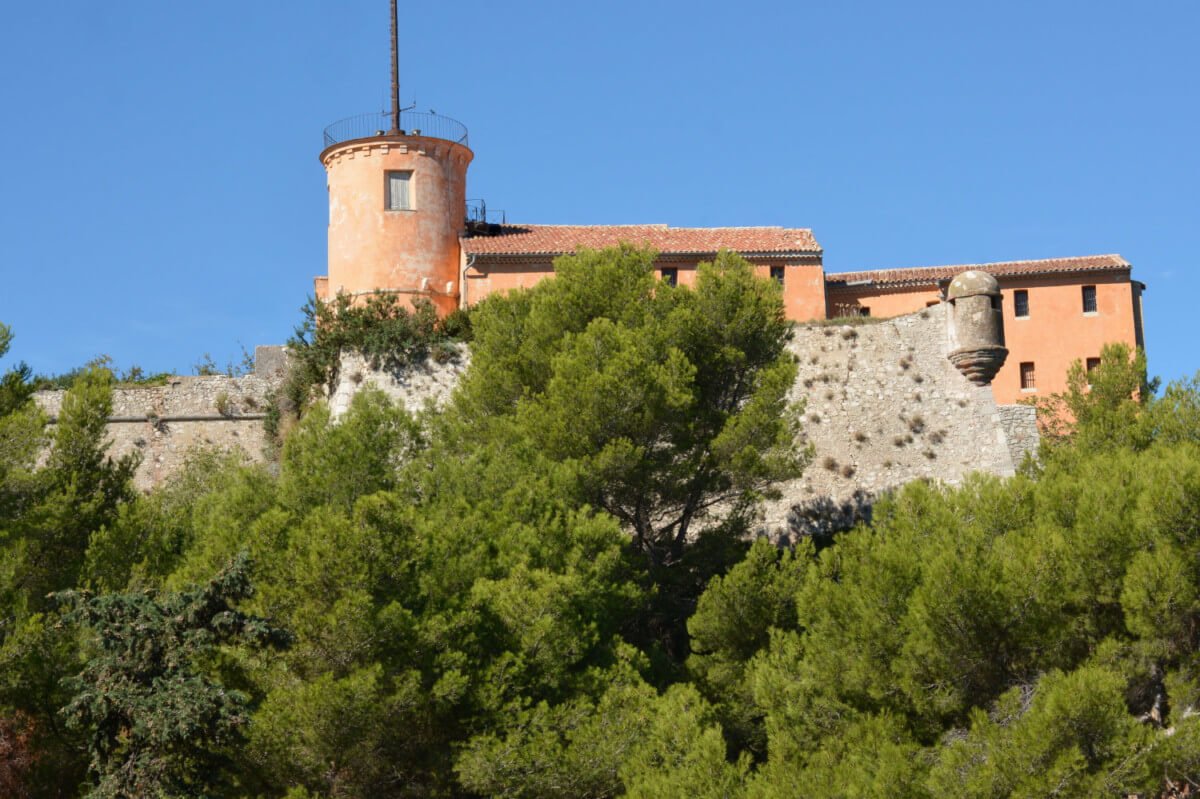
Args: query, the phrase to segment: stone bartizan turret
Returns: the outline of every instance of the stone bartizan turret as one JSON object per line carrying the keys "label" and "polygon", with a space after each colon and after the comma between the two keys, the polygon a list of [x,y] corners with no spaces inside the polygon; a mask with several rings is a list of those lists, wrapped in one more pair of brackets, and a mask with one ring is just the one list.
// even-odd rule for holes
{"label": "stone bartizan turret", "polygon": [[994,277],[984,271],[970,270],[959,275],[952,280],[947,290],[946,298],[950,305],[948,332],[950,343],[949,359],[969,380],[978,385],[988,385],[1004,363],[1008,353],[1005,343],[1002,310],[1002,297],[998,283]]}

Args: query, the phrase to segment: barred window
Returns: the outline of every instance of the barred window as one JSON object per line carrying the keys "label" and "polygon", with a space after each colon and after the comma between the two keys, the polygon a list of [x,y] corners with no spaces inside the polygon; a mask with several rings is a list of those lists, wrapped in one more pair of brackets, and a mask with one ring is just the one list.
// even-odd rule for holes
{"label": "barred window", "polygon": [[665,267],[660,270],[662,280],[672,286],[677,286],[677,268]]}
{"label": "barred window", "polygon": [[1018,318],[1025,318],[1029,316],[1029,298],[1027,290],[1018,290],[1014,292],[1014,315]]}
{"label": "barred window", "polygon": [[784,283],[784,278],[785,272],[783,266],[770,266],[770,277],[782,286]]}
{"label": "barred window", "polygon": [[1036,389],[1035,366],[1033,362],[1022,362],[1020,365],[1020,378],[1022,390],[1032,390]]}
{"label": "barred window", "polygon": [[1084,313],[1097,313],[1097,295],[1095,286],[1084,286],[1082,289],[1082,304]]}

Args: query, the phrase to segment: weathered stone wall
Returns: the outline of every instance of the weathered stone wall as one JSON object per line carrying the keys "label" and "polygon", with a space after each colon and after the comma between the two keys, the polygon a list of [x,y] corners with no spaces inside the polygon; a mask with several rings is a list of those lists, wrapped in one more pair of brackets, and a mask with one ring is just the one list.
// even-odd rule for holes
{"label": "weathered stone wall", "polygon": [[875,496],[917,478],[957,483],[969,472],[980,471],[1005,476],[1015,472],[1010,437],[1036,446],[1036,430],[1031,419],[1015,414],[1004,416],[994,402],[990,386],[974,386],[948,361],[947,305],[941,304],[910,315],[857,326],[799,326],[789,347],[798,359],[799,374],[792,398],[804,402],[804,434],[815,450],[814,460],[801,478],[782,486],[783,499],[767,504],[764,522],[771,535],[826,532],[868,515]]}
{"label": "weathered stone wall", "polygon": [[465,345],[457,345],[450,357],[443,360],[428,359],[422,363],[412,364],[393,370],[374,370],[362,356],[355,353],[344,354],[341,358],[336,385],[330,397],[331,414],[337,419],[348,410],[351,400],[358,391],[369,386],[378,389],[411,412],[419,411],[428,403],[441,406],[447,400],[470,361],[470,351]]}
{"label": "weathered stone wall", "polygon": [[[814,445],[814,460],[801,478],[781,486],[782,498],[765,505],[764,528],[773,537],[829,532],[867,516],[878,494],[918,478],[956,483],[973,470],[1009,476],[1027,453],[1037,449],[1038,436],[1032,407],[995,405],[990,387],[974,385],[948,361],[947,305],[937,305],[912,315],[854,326],[799,326],[789,347],[799,363],[792,399],[804,402],[803,423],[805,441]],[[161,387],[116,390],[110,431],[114,455],[139,450],[144,458],[136,477],[138,487],[147,489],[178,471],[193,446],[240,450],[251,460],[261,460],[266,442],[263,425],[269,393],[282,383],[284,360],[279,352],[259,350],[257,374],[245,377],[178,377]],[[373,385],[410,410],[445,402],[470,362],[470,351],[461,346],[453,357],[392,370],[374,370],[357,354],[343,357],[330,404],[335,417],[344,414],[356,392]],[[41,392],[36,400],[53,418],[61,405],[62,392]]]}
{"label": "weathered stone wall", "polygon": [[1040,442],[1036,421],[1036,409],[1031,405],[1011,404],[1013,405],[999,405],[1000,422],[1006,434],[1010,453],[1015,466],[1019,467],[1024,462],[1026,455],[1035,456]]}
{"label": "weathered stone wall", "polygon": [[[773,537],[827,532],[866,517],[878,494],[918,478],[956,483],[975,470],[1003,476],[1013,474],[1025,451],[1038,446],[1034,418],[1023,410],[1009,411],[996,407],[990,386],[974,386],[949,360],[950,343],[947,315],[949,306],[943,304],[906,316],[854,326],[799,326],[789,348],[798,360],[798,376],[791,398],[804,402],[804,436],[815,449],[814,461],[801,478],[781,486],[782,498],[765,506],[764,530]],[[344,356],[332,403],[335,416],[344,413],[357,389],[373,384],[411,410],[445,402],[470,358],[464,347],[459,359],[445,363],[427,362],[391,372],[373,371],[359,356]]]}
{"label": "weathered stone wall", "polygon": [[[255,374],[241,377],[213,376],[194,377],[176,376],[163,386],[114,389],[113,410],[108,427],[108,435],[112,442],[110,454],[120,456],[130,452],[140,452],[141,463],[135,475],[135,484],[139,489],[148,490],[181,469],[189,452],[199,447],[240,451],[253,461],[262,461],[267,442],[263,424],[270,394],[279,384],[283,374],[281,365],[271,358],[279,348],[258,348]],[[59,416],[65,391],[43,391],[36,394],[34,400],[53,421]]]}

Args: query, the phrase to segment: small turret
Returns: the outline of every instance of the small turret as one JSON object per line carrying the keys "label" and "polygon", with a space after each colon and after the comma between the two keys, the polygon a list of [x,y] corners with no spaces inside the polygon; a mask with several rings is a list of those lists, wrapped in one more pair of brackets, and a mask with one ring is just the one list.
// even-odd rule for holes
{"label": "small turret", "polygon": [[950,345],[949,359],[969,380],[978,385],[988,385],[1004,363],[1009,352],[1005,346],[1000,288],[995,278],[983,271],[971,270],[954,277],[948,288],[946,298],[950,305],[950,321],[949,325]]}

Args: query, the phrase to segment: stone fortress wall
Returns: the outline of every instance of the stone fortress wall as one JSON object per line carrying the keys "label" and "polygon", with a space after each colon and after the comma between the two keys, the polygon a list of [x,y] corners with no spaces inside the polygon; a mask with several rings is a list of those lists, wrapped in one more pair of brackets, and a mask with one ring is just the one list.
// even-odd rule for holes
{"label": "stone fortress wall", "polygon": [[782,499],[766,503],[765,525],[772,534],[821,533],[828,525],[843,526],[867,514],[877,495],[919,478],[955,484],[974,471],[1010,477],[1028,452],[1036,452],[1038,436],[1032,407],[996,405],[990,386],[973,384],[948,360],[951,344],[948,319],[952,306],[944,302],[914,314],[853,326],[820,325],[798,326],[789,348],[798,360],[798,375],[791,399],[804,402],[803,429],[805,439],[814,446],[814,459],[800,479],[781,485]]}
{"label": "stone fortress wall", "polygon": [[[1010,477],[1028,453],[1035,453],[1039,442],[1033,407],[996,405],[990,386],[973,384],[948,358],[957,343],[950,317],[954,306],[944,302],[914,314],[856,325],[798,325],[788,346],[799,366],[791,400],[804,403],[803,420],[804,441],[814,446],[814,459],[801,478],[779,486],[783,497],[765,504],[764,530],[774,538],[821,532],[826,528],[846,526],[869,513],[872,502],[882,493],[919,478],[955,484],[974,471]],[[470,359],[465,347],[457,360],[444,363],[426,362],[391,371],[372,370],[358,355],[344,355],[331,405],[335,416],[344,413],[355,393],[366,385],[379,389],[412,411],[445,402]]]}
{"label": "stone fortress wall", "polygon": [[470,364],[470,349],[464,345],[458,345],[452,358],[440,361],[430,359],[395,370],[372,369],[364,357],[356,353],[344,353],[340,360],[335,387],[329,398],[332,417],[339,418],[347,411],[354,396],[363,388],[369,386],[380,391],[410,412],[418,412],[428,404],[443,405],[449,398],[461,375]]}
{"label": "stone fortress wall", "polygon": [[[830,525],[840,527],[867,515],[877,495],[918,478],[956,483],[975,470],[1006,477],[1037,447],[1038,436],[1032,407],[995,405],[990,387],[973,383],[951,363],[953,305],[944,303],[910,315],[852,326],[799,325],[789,346],[799,365],[792,400],[803,401],[803,439],[814,446],[814,459],[801,478],[780,486],[782,497],[765,505],[765,529],[774,537],[820,532]],[[109,430],[114,455],[137,450],[143,455],[135,483],[145,491],[178,472],[191,449],[198,446],[241,451],[251,461],[262,461],[267,440],[262,426],[270,393],[282,383],[286,361],[281,347],[258,347],[255,373],[244,377],[176,377],[166,386],[116,390]],[[373,370],[360,355],[344,355],[330,403],[335,417],[344,414],[357,391],[374,386],[411,411],[446,402],[471,358],[466,346],[446,362],[427,361],[397,370]],[[53,419],[58,414],[63,392],[39,392],[36,400]]]}
{"label": "stone fortress wall", "polygon": [[[147,491],[180,471],[191,451],[203,447],[243,452],[250,461],[264,461],[267,439],[263,424],[272,391],[282,384],[286,364],[282,347],[257,347],[255,373],[241,377],[215,376],[174,376],[163,386],[118,388],[113,391],[113,409],[108,426],[111,456],[120,456],[132,452],[140,452],[141,462],[134,477],[136,488]],[[35,401],[54,423],[58,418],[65,391],[43,391],[35,394]]]}

